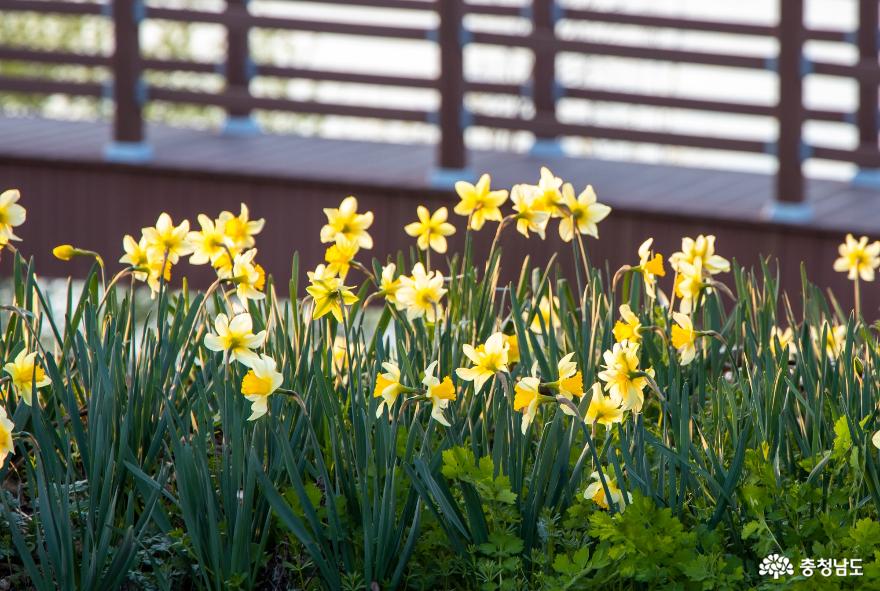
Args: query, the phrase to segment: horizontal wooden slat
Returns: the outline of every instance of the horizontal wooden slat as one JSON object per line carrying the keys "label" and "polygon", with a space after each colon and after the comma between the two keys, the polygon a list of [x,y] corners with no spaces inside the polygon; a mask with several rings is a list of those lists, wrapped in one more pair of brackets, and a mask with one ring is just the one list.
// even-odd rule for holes
{"label": "horizontal wooden slat", "polygon": [[474,125],[496,128],[539,132],[543,135],[572,136],[581,136],[592,138],[699,148],[760,153],[765,151],[765,143],[760,141],[691,135],[677,133],[617,128],[571,123],[548,122],[507,118],[475,114],[473,118]]}
{"label": "horizontal wooden slat", "polygon": [[147,18],[180,22],[195,22],[248,27],[328,33],[359,36],[405,39],[426,39],[431,29],[411,27],[400,27],[324,21],[255,15],[245,15],[184,9],[174,9],[155,7],[147,7]]}
{"label": "horizontal wooden slat", "polygon": [[823,62],[811,62],[812,73],[839,77],[854,78],[860,81],[871,83],[880,84],[880,66],[876,61],[865,60],[852,64],[843,64]]}
{"label": "horizontal wooden slat", "polygon": [[807,29],[806,35],[809,40],[835,42],[845,42],[850,43],[854,42],[853,37],[854,33],[848,31],[834,30],[811,29]]}
{"label": "horizontal wooden slat", "polygon": [[327,71],[285,66],[277,66],[266,64],[257,64],[256,69],[257,75],[270,77],[293,78],[299,78],[318,81],[331,81],[349,83],[431,89],[437,87],[437,81],[433,79],[388,75]]}
{"label": "horizontal wooden slat", "polygon": [[822,159],[852,163],[862,167],[873,168],[880,168],[880,152],[876,149],[858,149],[852,150],[833,148],[818,146],[811,146],[810,149],[812,157]]}
{"label": "horizontal wooden slat", "polygon": [[404,0],[304,0],[304,2],[320,4],[352,6],[403,10],[432,11],[436,9],[434,1]]}
{"label": "horizontal wooden slat", "polygon": [[71,15],[99,15],[103,13],[103,5],[98,3],[76,2],[72,2],[60,0],[0,0],[0,11],[15,11],[49,13]]}
{"label": "horizontal wooden slat", "polygon": [[108,66],[110,62],[110,58],[106,56],[80,54],[58,51],[51,51],[35,50],[6,47],[0,47],[0,60],[32,62],[49,64],[68,65],[76,65],[92,67]]}
{"label": "horizontal wooden slat", "polygon": [[498,16],[513,17],[518,17],[527,16],[531,6],[529,5],[518,6],[471,3],[464,3],[464,13],[473,14]]}
{"label": "horizontal wooden slat", "polygon": [[574,98],[605,102],[611,102],[650,106],[730,113],[761,116],[773,116],[775,112],[775,106],[771,105],[749,104],[665,96],[650,95],[613,91],[586,89],[565,88],[564,96]]}
{"label": "horizontal wooden slat", "polygon": [[52,80],[41,78],[5,76],[0,76],[0,91],[7,92],[13,92],[43,94],[61,94],[98,97],[103,95],[103,85],[99,83]]}
{"label": "horizontal wooden slat", "polygon": [[429,118],[429,111],[321,103],[264,97],[255,97],[245,94],[229,93],[210,93],[162,88],[151,86],[148,92],[149,99],[171,102],[217,106],[229,109],[257,109],[283,111],[311,114],[344,116],[422,122],[427,122]]}
{"label": "horizontal wooden slat", "polygon": [[168,72],[175,71],[181,71],[199,73],[219,73],[221,67],[217,64],[206,62],[197,62],[189,60],[148,58],[142,60],[143,69]]}
{"label": "horizontal wooden slat", "polygon": [[562,16],[567,19],[616,24],[632,25],[695,31],[699,31],[754,36],[775,36],[777,27],[764,25],[688,19],[629,13],[600,11],[588,9],[565,8]]}

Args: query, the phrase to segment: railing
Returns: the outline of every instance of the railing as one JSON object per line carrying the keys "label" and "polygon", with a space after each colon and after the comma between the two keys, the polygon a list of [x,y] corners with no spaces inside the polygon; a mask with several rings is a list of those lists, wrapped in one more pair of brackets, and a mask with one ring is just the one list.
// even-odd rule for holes
{"label": "railing", "polygon": [[[0,47],[0,60],[110,67],[112,74],[112,99],[114,103],[114,137],[106,155],[113,160],[149,160],[150,150],[144,139],[143,108],[149,100],[217,106],[226,110],[228,131],[250,131],[252,110],[268,110],[434,123],[440,129],[436,163],[439,178],[460,174],[467,166],[464,131],[471,126],[532,132],[537,152],[568,136],[769,154],[778,160],[775,216],[792,219],[805,215],[803,161],[813,158],[852,163],[863,169],[880,169],[878,142],[878,1],[859,1],[860,25],[856,31],[808,30],[804,25],[803,0],[778,0],[780,19],[777,26],[673,18],[568,7],[552,0],[535,0],[521,7],[466,3],[461,0],[308,0],[329,5],[364,6],[437,13],[439,26],[431,28],[342,23],[250,14],[246,0],[228,0],[223,12],[149,6],[138,0],[110,0],[107,5],[56,0],[0,0],[0,11],[31,11],[75,15],[106,15],[114,23],[115,51],[109,57]],[[777,72],[778,100],[776,104],[743,103],[560,86],[555,72],[556,56],[564,52]],[[315,70],[252,62],[248,45],[248,31],[258,28],[401,39],[421,39],[438,44],[441,64],[439,79]],[[562,122],[557,118],[558,99],[562,98],[771,117],[779,123],[776,142]],[[739,55],[607,43],[565,38],[557,32],[560,21],[606,23],[777,39],[779,50],[775,57]],[[441,101],[438,111],[335,104],[253,96],[249,84],[255,76],[266,76],[437,90]],[[228,33],[225,64],[143,58],[137,33],[144,19],[223,25]],[[535,55],[532,77],[526,85],[466,80],[463,71],[463,49],[469,43],[529,48]],[[812,74],[849,78],[858,82],[859,104],[856,113],[804,108],[803,81]],[[0,76],[0,92],[59,93],[106,98],[108,91],[102,84]],[[464,98],[470,91],[530,98],[535,110],[531,118],[510,118],[466,111]],[[222,73],[226,81],[225,90],[217,93],[145,85],[143,71]],[[803,124],[811,120],[857,125],[860,144],[851,150],[805,144],[802,134]],[[855,44],[861,58],[853,65],[809,61],[803,50],[807,40]],[[530,19],[531,32],[520,35],[474,30],[465,26],[468,13]]]}

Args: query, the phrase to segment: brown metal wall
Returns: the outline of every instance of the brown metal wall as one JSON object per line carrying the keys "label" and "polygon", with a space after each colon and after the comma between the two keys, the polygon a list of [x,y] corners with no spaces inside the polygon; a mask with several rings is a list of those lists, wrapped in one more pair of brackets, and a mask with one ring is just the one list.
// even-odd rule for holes
{"label": "brown metal wall", "polygon": [[[200,211],[214,217],[223,209],[237,211],[240,201],[247,202],[254,217],[266,217],[266,228],[258,238],[259,260],[280,283],[289,277],[292,252],[301,253],[303,269],[312,268],[322,260],[324,248],[317,239],[325,218],[321,208],[335,206],[348,194],[357,194],[363,210],[375,211],[373,256],[381,257],[413,243],[401,228],[415,218],[415,206],[423,203],[432,209],[446,204],[459,231],[450,241],[450,252],[462,249],[464,219],[450,212],[457,198],[450,192],[385,190],[380,188],[294,182],[241,176],[202,175],[97,164],[83,165],[29,161],[11,162],[0,162],[0,187],[20,187],[29,220],[20,230],[22,252],[35,257],[40,276],[59,276],[85,273],[87,262],[64,263],[53,258],[50,251],[55,244],[70,243],[100,252],[114,270],[122,253],[121,237],[128,232],[138,237],[142,226],[153,224],[161,211],[168,211],[176,222],[186,217],[197,227],[196,216]],[[636,248],[646,237],[655,236],[655,248],[666,255],[679,248],[681,235],[716,233],[718,253],[746,264],[757,264],[759,254],[778,256],[783,263],[780,269],[784,285],[794,293],[800,293],[800,261],[807,261],[811,279],[825,287],[833,287],[844,306],[852,304],[851,284],[831,268],[841,236],[810,229],[687,218],[617,209],[600,227],[601,240],[587,239],[588,250],[595,264],[607,261],[612,271],[623,264],[636,262]],[[572,247],[559,241],[554,220],[546,243],[536,238],[526,240],[509,228],[505,233],[504,265],[509,278],[517,275],[526,254],[543,263],[558,249],[560,260],[570,269]],[[182,274],[202,285],[210,279],[210,271],[183,263],[175,268],[174,285],[179,285]],[[863,288],[864,312],[869,319],[879,316],[880,298],[875,284]],[[477,235],[476,247],[485,252],[494,234],[494,223]],[[4,275],[9,271],[9,255],[1,262]]]}

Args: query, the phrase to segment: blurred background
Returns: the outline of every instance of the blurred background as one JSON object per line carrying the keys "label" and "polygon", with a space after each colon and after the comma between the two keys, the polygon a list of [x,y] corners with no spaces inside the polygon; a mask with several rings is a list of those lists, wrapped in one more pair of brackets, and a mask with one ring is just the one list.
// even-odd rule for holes
{"label": "blurred background", "polygon": [[[97,3],[62,0],[0,0],[0,186],[20,188],[30,217],[21,234],[47,277],[85,269],[51,260],[49,249],[62,241],[101,251],[109,261],[121,256],[121,236],[153,223],[163,209],[177,220],[249,204],[254,216],[269,219],[259,252],[267,269],[286,280],[292,251],[302,252],[304,268],[319,263],[323,250],[317,242],[323,207],[334,206],[350,192],[376,213],[376,257],[410,245],[401,227],[415,218],[415,205],[453,205],[452,181],[491,172],[497,186],[536,181],[542,164],[581,189],[589,182],[616,211],[602,227],[600,241],[591,243],[594,259],[616,266],[634,260],[636,246],[651,235],[662,252],[676,250],[682,235],[717,233],[719,251],[751,266],[767,255],[780,256],[783,283],[797,291],[803,260],[812,279],[849,297],[845,282],[830,270],[845,232],[872,234],[880,221],[880,153],[877,142],[878,2],[849,0],[528,0],[472,3],[455,0],[260,1],[106,0]],[[555,236],[541,244],[511,236],[507,250],[517,256],[572,258]],[[880,300],[869,294],[866,311]]]}

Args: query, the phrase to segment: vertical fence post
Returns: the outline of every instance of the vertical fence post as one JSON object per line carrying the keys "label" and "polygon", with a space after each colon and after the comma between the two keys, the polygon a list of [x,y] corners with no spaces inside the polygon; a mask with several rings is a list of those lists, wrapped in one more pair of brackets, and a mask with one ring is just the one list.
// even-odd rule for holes
{"label": "vertical fence post", "polygon": [[[245,97],[249,96],[249,85],[253,72],[253,63],[250,56],[249,45],[248,0],[226,0],[226,15],[229,19],[226,24],[227,38],[227,52],[225,66],[226,93]],[[234,107],[228,109],[223,130],[223,135],[246,136],[258,134],[260,130],[251,113],[251,109],[246,107]]]}
{"label": "vertical fence post", "polygon": [[110,161],[132,163],[149,161],[152,157],[152,149],[144,138],[142,110],[146,99],[145,85],[142,80],[142,69],[139,38],[139,27],[144,15],[144,6],[142,0],[112,0],[112,16],[114,28],[114,50],[111,62],[112,66],[112,95],[114,106],[113,139],[105,148],[104,153],[105,159]]}
{"label": "vertical fence post", "polygon": [[[534,120],[539,129],[544,126],[551,130],[556,124],[556,70],[555,65],[556,51],[552,43],[547,42],[555,38],[555,26],[557,18],[555,0],[532,0],[531,14],[532,26],[532,35],[536,43],[534,51],[534,61],[531,82],[531,93],[535,110]],[[532,155],[540,157],[563,155],[555,133],[536,131],[534,144],[531,150]]]}
{"label": "vertical fence post", "polygon": [[779,0],[779,51],[777,63],[779,101],[776,114],[779,130],[775,149],[778,165],[776,180],[775,201],[771,203],[767,213],[772,220],[787,222],[803,222],[810,218],[812,214],[805,197],[802,163],[806,156],[802,135],[802,127],[804,119],[803,92],[803,79],[807,72],[807,62],[803,54],[805,31],[803,22],[804,10],[804,0]]}
{"label": "vertical fence post", "polygon": [[463,60],[464,30],[463,17],[463,0],[441,0],[437,2],[439,21],[437,36],[440,56],[440,70],[438,87],[440,96],[439,118],[440,138],[437,157],[437,165],[431,175],[431,184],[438,187],[448,187],[456,181],[472,175],[466,171],[467,163],[464,136],[464,83]]}
{"label": "vertical fence post", "polygon": [[[878,86],[873,80],[860,80],[858,93],[859,101],[856,119],[859,136],[859,148],[874,152],[878,150],[878,103]],[[859,4],[859,27],[856,35],[860,62],[878,65],[878,27],[880,23],[877,0],[861,0]],[[880,169],[860,169],[852,181],[854,185],[880,188]]]}

